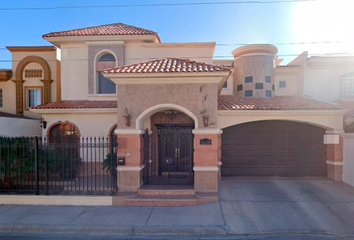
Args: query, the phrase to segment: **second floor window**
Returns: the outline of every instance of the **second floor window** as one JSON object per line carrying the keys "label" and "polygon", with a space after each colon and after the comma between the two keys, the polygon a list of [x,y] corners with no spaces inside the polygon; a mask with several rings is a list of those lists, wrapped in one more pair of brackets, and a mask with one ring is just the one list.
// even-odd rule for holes
{"label": "second floor window", "polygon": [[37,106],[42,104],[42,92],[40,88],[28,88],[27,91],[27,108],[29,108]]}
{"label": "second floor window", "polygon": [[339,98],[341,99],[345,99],[354,98],[354,73],[347,73],[349,74],[342,75],[339,80]]}
{"label": "second floor window", "polygon": [[112,68],[116,66],[116,61],[115,57],[111,54],[110,53],[106,53],[100,57],[96,63],[97,79],[97,93],[100,94],[115,94],[116,92],[116,84],[114,83],[110,80],[104,77],[102,73],[103,70],[108,68]]}

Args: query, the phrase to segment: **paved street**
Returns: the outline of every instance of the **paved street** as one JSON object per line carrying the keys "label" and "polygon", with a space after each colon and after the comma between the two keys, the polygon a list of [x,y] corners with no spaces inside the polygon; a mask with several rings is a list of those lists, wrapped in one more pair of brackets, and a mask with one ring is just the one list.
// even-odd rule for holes
{"label": "paved street", "polygon": [[220,202],[181,207],[141,207],[105,206],[100,207],[72,206],[32,206],[4,205],[0,206],[0,237],[7,238],[20,238],[24,236],[36,238],[41,238],[36,234],[41,233],[43,237],[49,234],[59,234],[54,238],[87,237],[97,238],[104,233],[108,236],[118,236],[123,239],[146,239],[148,235],[154,235],[153,239],[158,239],[155,234],[164,235],[164,239],[174,239],[176,234],[181,234],[185,236],[197,236],[196,239],[266,239],[282,239],[283,234],[297,234],[286,239],[336,239],[340,237],[344,239],[354,239],[354,188],[342,183],[335,182],[322,178],[224,178],[220,185]]}

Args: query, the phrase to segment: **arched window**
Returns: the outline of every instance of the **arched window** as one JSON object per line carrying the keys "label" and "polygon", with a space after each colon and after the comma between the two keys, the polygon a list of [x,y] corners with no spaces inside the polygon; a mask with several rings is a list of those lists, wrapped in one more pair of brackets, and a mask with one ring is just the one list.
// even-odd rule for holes
{"label": "arched window", "polygon": [[103,76],[102,72],[104,69],[116,67],[116,61],[115,57],[111,54],[110,53],[106,53],[100,56],[99,56],[96,62],[97,86],[97,93],[100,94],[115,94],[116,92],[116,84],[111,81]]}
{"label": "arched window", "polygon": [[51,127],[49,134],[49,142],[52,143],[75,143],[79,142],[79,134],[78,130],[73,124],[67,123],[61,123]]}
{"label": "arched window", "polygon": [[354,73],[347,73],[349,74],[342,75],[339,80],[339,98],[342,99],[354,98]]}

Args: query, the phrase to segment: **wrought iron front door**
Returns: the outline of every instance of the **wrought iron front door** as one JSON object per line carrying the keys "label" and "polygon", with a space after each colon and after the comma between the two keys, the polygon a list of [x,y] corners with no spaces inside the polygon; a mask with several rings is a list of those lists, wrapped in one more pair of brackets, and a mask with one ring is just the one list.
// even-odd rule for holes
{"label": "wrought iron front door", "polygon": [[193,170],[193,143],[192,126],[174,125],[156,125],[156,129],[150,137],[151,141],[150,148],[151,148],[150,159],[145,176],[145,183],[147,184],[178,185],[184,185],[193,184],[194,179]]}

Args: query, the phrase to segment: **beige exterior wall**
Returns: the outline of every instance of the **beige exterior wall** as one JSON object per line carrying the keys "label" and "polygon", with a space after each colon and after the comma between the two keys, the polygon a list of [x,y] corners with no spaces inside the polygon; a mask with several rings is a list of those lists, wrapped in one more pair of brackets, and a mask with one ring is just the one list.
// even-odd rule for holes
{"label": "beige exterior wall", "polygon": [[[88,84],[89,78],[89,61],[95,61],[95,59],[89,59],[89,45],[84,41],[83,43],[69,43],[61,44],[61,58],[62,66],[61,70],[62,82],[62,100],[116,100],[117,96],[114,94],[89,94]],[[129,41],[124,43],[125,47],[125,64],[131,64],[139,62],[150,61],[155,59],[171,57],[178,58],[186,58],[193,60],[212,64],[212,60],[215,43],[194,43],[172,44],[168,43],[162,44],[153,43],[133,42]],[[102,46],[108,43],[106,42],[102,42]],[[99,42],[93,43],[98,46]],[[121,42],[117,43],[118,44],[122,44]]]}
{"label": "beige exterior wall", "polygon": [[249,111],[245,112],[241,111],[236,112],[228,111],[224,111],[220,110],[222,111],[218,111],[218,121],[217,128],[221,129],[238,124],[255,121],[270,120],[281,120],[296,121],[306,123],[325,128],[328,130],[343,130],[343,115],[346,112],[338,111]]}
{"label": "beige exterior wall", "polygon": [[[37,56],[42,58],[48,63],[51,73],[51,80],[53,80],[51,87],[51,101],[56,101],[56,85],[57,71],[56,73],[57,64],[56,51],[52,51],[50,52],[13,52],[12,57],[13,57],[12,68],[13,74],[12,79],[15,79],[16,68],[22,59],[29,56]],[[0,111],[13,114],[16,114],[16,93],[15,84],[10,80],[6,82],[0,82],[0,89],[3,89],[3,106]],[[24,79],[23,88],[31,86],[38,87],[43,87],[43,84],[40,80],[44,78],[25,78],[24,73],[23,74],[23,81]],[[26,107],[26,93],[24,90],[23,103],[23,116],[27,117],[39,119],[40,115],[31,112],[25,109]],[[28,69],[42,69],[41,65],[37,63],[30,63],[25,66],[25,70]]]}
{"label": "beige exterior wall", "polygon": [[0,107],[0,111],[3,112],[14,114],[16,114],[16,96],[15,91],[16,93],[15,87],[15,83],[14,83],[10,80],[6,82],[0,82],[0,89],[2,89],[3,93],[3,107]]}

